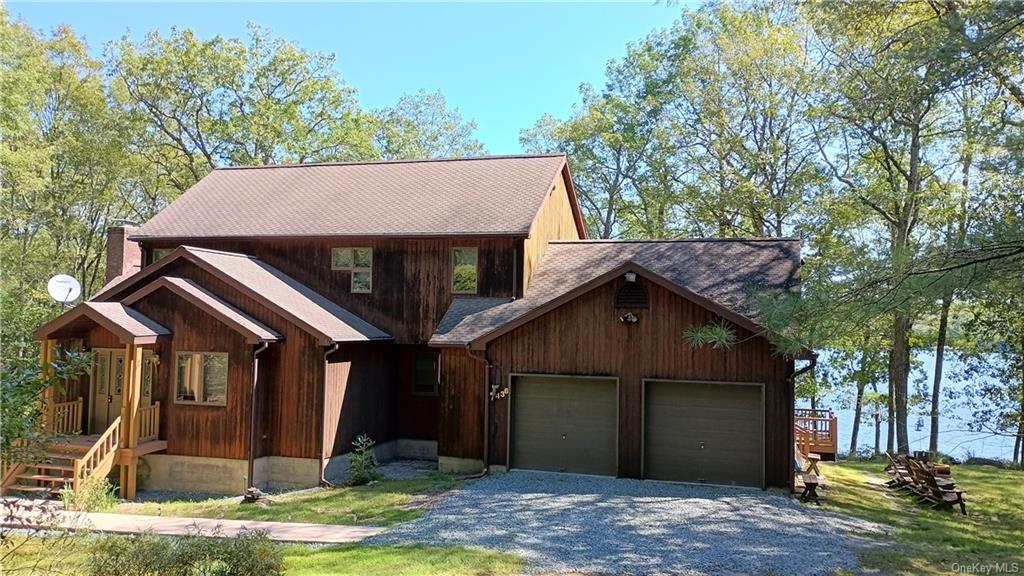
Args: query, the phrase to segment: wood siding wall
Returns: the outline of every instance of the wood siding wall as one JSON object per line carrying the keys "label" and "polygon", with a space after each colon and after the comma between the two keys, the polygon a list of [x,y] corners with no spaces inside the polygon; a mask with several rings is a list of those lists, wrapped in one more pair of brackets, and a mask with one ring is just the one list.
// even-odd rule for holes
{"label": "wood siding wall", "polygon": [[438,443],[439,455],[470,459],[482,459],[483,449],[483,425],[484,403],[487,397],[485,389],[485,368],[482,362],[470,356],[465,348],[440,348],[441,356],[440,424]]}
{"label": "wood siding wall", "polygon": [[[161,402],[160,437],[168,441],[167,454],[239,459],[247,458],[252,372],[252,349],[241,336],[205,312],[165,289],[161,289],[147,296],[132,306],[172,331],[173,339],[156,344],[155,350],[160,356],[160,363],[154,370],[153,399]],[[175,384],[178,351],[204,352],[223,352],[228,354],[228,374],[226,406],[216,406],[176,403]]]}
{"label": "wood siding wall", "polygon": [[531,227],[529,236],[524,242],[524,254],[523,277],[522,284],[524,293],[528,288],[531,277],[539,264],[546,250],[549,240],[574,240],[579,239],[579,234],[567,191],[565,179],[560,175],[556,179],[548,195]]}
{"label": "wood siding wall", "polygon": [[[193,280],[222,299],[284,335],[284,341],[272,343],[259,357],[260,397],[257,402],[266,402],[265,406],[258,406],[258,416],[262,428],[257,435],[256,456],[269,455],[309,458],[319,458],[323,442],[318,423],[323,413],[324,349],[316,339],[267,307],[190,262],[178,261],[162,271],[162,275],[186,277]],[[172,332],[173,342],[206,328],[201,324],[189,324],[175,328],[165,324]],[[193,431],[188,434],[196,438],[191,442],[200,443],[202,433]],[[197,310],[197,317],[206,318],[227,330],[215,320]],[[192,449],[181,446],[182,454],[205,455],[186,451]],[[188,303],[179,298],[175,302],[183,305]],[[113,294],[117,299],[127,294]],[[137,286],[125,292],[137,290]],[[252,381],[247,381],[247,389]]]}
{"label": "wood siding wall", "polygon": [[[634,326],[620,322],[613,306],[615,293],[623,281],[616,279],[491,342],[486,357],[496,366],[493,376],[505,388],[512,373],[567,374],[619,377],[619,476],[637,477],[641,475],[642,431],[642,380],[648,378],[719,381],[762,382],[765,386],[765,443],[766,483],[772,486],[788,486],[791,480],[792,421],[793,391],[787,380],[792,371],[792,362],[775,354],[765,338],[752,338],[725,352],[703,348],[695,350],[681,336],[689,325],[706,323],[715,318],[711,312],[655,284],[641,280],[649,294],[650,310],[633,311],[641,318]],[[469,428],[463,436],[453,434],[448,421],[473,422],[481,418],[484,395],[481,369],[472,370],[457,358],[445,370],[440,454],[479,458],[483,448]],[[507,463],[509,397],[492,402],[490,463],[503,465]],[[751,335],[746,331],[736,327],[737,336],[741,341]],[[467,354],[461,350],[445,351],[446,358]]]}
{"label": "wood siding wall", "polygon": [[398,425],[398,438],[437,441],[438,433],[440,410],[440,393],[432,395],[414,394],[414,371],[416,354],[420,352],[437,351],[426,346],[401,345],[396,347],[397,355],[397,372],[396,377],[397,387],[396,394]]}
{"label": "wood siding wall", "polygon": [[395,404],[394,345],[379,343],[344,345],[329,356],[326,366],[323,439],[324,457],[347,453],[352,450],[352,443],[359,434],[367,434],[379,444],[396,438],[396,423],[395,412],[392,408]]}
{"label": "wood siding wall", "polygon": [[[146,249],[175,247],[182,243],[190,245],[247,254],[261,259],[392,335],[399,344],[420,344],[428,341],[452,300],[452,248],[457,247],[478,247],[478,295],[500,297],[521,296],[522,238],[472,238],[459,239],[368,239],[328,238],[239,240],[225,239],[147,242]],[[370,294],[351,293],[351,272],[331,270],[331,252],[334,247],[373,247],[373,286]]]}

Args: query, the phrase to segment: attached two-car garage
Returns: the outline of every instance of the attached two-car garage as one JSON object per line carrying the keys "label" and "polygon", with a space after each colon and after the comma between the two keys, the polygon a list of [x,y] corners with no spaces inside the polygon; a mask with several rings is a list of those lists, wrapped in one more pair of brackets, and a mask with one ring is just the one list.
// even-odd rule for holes
{"label": "attached two-car garage", "polygon": [[[643,477],[661,480],[754,486],[764,486],[763,453],[763,387],[759,384],[644,380],[642,445]],[[510,413],[510,467],[517,468],[608,475],[616,475],[618,471],[619,411],[618,379],[609,377],[517,375],[512,377]]]}

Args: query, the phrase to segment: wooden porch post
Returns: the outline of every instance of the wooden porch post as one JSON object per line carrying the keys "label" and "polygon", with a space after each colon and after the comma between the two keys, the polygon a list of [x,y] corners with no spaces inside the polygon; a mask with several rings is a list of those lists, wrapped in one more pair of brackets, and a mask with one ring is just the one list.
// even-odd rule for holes
{"label": "wooden porch post", "polygon": [[[120,449],[132,449],[138,446],[138,430],[136,423],[141,396],[142,364],[143,349],[132,342],[125,346],[124,379],[124,386],[122,397],[120,442]],[[120,463],[120,487],[121,497],[127,499],[134,499],[136,491],[137,471],[137,457],[133,455],[128,455],[126,459],[122,459]],[[128,454],[125,450],[120,450],[122,455]]]}
{"label": "wooden porch post", "polygon": [[[52,432],[54,428],[54,408],[55,392],[51,386],[48,386],[43,389],[41,396],[41,400],[43,404],[43,419],[44,431],[48,433]],[[44,381],[52,371],[50,364],[53,358],[53,352],[55,345],[55,340],[49,339],[45,339],[40,342],[40,376]]]}

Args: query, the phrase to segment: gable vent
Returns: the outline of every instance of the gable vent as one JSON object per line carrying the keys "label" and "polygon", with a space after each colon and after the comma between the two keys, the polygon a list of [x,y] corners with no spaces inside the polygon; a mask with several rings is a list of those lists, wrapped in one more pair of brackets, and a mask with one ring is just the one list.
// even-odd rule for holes
{"label": "gable vent", "polygon": [[615,298],[615,308],[648,308],[648,298],[647,291],[641,286],[635,282],[626,282],[617,292]]}

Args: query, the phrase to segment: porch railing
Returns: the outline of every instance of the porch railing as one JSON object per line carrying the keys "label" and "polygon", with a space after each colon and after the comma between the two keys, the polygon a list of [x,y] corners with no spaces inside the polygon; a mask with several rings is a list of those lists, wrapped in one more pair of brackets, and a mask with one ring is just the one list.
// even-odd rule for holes
{"label": "porch railing", "polygon": [[117,417],[97,440],[89,451],[81,457],[74,460],[73,481],[73,487],[76,491],[83,481],[91,477],[99,477],[106,476],[117,462],[120,433],[121,417]]}
{"label": "porch railing", "polygon": [[144,442],[158,439],[159,435],[160,421],[160,402],[156,401],[153,405],[139,408],[136,418],[138,430],[138,438],[140,442]]}
{"label": "porch railing", "polygon": [[64,435],[77,434],[82,431],[83,399],[80,397],[75,400],[51,404],[49,411],[49,422],[52,433],[56,435]]}
{"label": "porch railing", "polygon": [[796,409],[794,423],[794,432],[796,443],[805,455],[812,452],[818,453],[837,454],[837,437],[838,433],[836,416],[829,410],[818,410]]}

